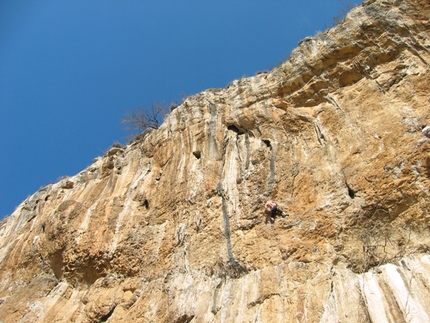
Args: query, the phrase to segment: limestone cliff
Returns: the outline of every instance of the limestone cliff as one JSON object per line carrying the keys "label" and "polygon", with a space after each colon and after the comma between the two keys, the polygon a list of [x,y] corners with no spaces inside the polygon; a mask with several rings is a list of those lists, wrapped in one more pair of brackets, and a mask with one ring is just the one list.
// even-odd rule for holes
{"label": "limestone cliff", "polygon": [[[430,190],[430,142],[422,139],[421,126],[430,122],[430,20],[430,2],[426,0],[369,0],[350,12],[342,23],[324,33],[303,40],[285,63],[269,72],[234,81],[226,89],[211,89],[188,98],[168,116],[160,128],[141,135],[139,139],[123,148],[113,148],[80,173],[43,188],[27,199],[0,226],[0,320],[4,322],[418,322],[430,322]],[[273,198],[289,216],[276,218],[275,224],[266,223],[262,202],[265,197]]]}

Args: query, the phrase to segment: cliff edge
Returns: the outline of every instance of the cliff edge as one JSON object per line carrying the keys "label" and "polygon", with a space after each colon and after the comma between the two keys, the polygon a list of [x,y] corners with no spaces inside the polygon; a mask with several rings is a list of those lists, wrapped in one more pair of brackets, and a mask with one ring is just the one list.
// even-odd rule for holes
{"label": "cliff edge", "polygon": [[[430,122],[430,0],[368,0],[348,14],[342,23],[323,33],[304,39],[283,64],[266,73],[234,81],[224,89],[210,89],[188,98],[168,116],[159,129],[145,132],[136,141],[122,148],[114,147],[80,173],[43,188],[24,201],[0,226],[0,321],[9,322],[343,322],[430,322],[430,141],[423,138],[420,128]],[[274,223],[265,223],[264,198],[274,199],[289,216],[277,217]]]}

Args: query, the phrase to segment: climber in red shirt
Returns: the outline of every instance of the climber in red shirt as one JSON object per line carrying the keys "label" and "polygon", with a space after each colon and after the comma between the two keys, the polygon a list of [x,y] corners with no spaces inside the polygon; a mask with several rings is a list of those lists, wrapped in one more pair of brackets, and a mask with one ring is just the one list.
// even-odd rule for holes
{"label": "climber in red shirt", "polygon": [[264,203],[265,203],[266,219],[266,224],[269,220],[271,224],[273,224],[275,220],[275,216],[278,214],[280,214],[284,216],[288,216],[289,215],[279,209],[277,203],[271,200],[265,200]]}

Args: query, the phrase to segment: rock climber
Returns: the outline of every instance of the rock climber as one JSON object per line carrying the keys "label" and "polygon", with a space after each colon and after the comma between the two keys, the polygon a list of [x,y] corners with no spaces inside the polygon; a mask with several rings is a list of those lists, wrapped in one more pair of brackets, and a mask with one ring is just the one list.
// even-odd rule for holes
{"label": "rock climber", "polygon": [[267,223],[269,220],[272,225],[274,223],[276,215],[281,214],[279,215],[287,216],[289,215],[279,209],[277,203],[271,200],[264,200],[265,206],[266,215],[266,219],[265,223]]}

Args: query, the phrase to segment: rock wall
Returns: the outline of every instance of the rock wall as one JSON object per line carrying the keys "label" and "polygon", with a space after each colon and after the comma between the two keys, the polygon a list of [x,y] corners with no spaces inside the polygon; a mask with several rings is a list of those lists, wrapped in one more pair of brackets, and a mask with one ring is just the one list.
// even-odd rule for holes
{"label": "rock wall", "polygon": [[[430,2],[426,0],[369,0],[352,10],[341,24],[325,32],[303,40],[285,63],[269,72],[233,81],[226,89],[211,89],[188,98],[168,116],[159,129],[145,132],[125,148],[114,147],[80,173],[43,188],[27,199],[0,225],[0,320],[4,322],[320,322],[430,322],[430,242],[429,231],[430,143],[421,136],[421,126],[429,123]],[[262,200],[273,198],[289,216],[276,218],[274,224],[266,223]]]}

